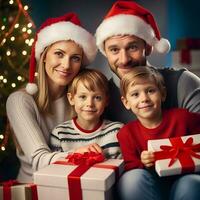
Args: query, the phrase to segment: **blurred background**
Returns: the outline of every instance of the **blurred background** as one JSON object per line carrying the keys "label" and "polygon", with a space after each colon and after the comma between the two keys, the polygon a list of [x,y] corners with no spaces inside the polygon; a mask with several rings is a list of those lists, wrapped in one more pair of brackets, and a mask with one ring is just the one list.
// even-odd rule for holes
{"label": "blurred background", "polygon": [[[56,17],[64,14],[68,12],[73,12],[77,13],[81,20],[84,27],[94,34],[97,26],[101,23],[103,19],[115,0],[26,0],[0,0],[0,181],[12,178],[14,178],[19,167],[18,161],[15,155],[15,148],[12,139],[6,127],[7,121],[5,109],[5,103],[7,98],[10,93],[24,85],[28,78],[28,71],[30,51],[34,38],[36,32],[43,21],[50,17]],[[200,2],[195,0],[137,0],[136,2],[150,10],[153,14],[159,27],[162,37],[169,39],[171,46],[171,51],[166,55],[157,55],[153,53],[149,58],[150,63],[158,67],[177,67],[175,68],[185,67],[199,76],[200,74],[200,27],[199,22],[200,14],[199,10],[200,6]],[[110,73],[106,60],[99,52],[95,61],[90,67],[94,67],[102,71],[109,79]]]}

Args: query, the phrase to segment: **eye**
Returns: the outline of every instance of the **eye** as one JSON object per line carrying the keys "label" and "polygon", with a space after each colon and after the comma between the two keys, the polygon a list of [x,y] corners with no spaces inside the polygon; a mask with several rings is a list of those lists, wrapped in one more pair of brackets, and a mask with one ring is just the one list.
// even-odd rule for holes
{"label": "eye", "polygon": [[133,92],[129,95],[132,97],[137,98],[139,96],[139,92]]}
{"label": "eye", "polygon": [[148,93],[153,94],[158,90],[155,88],[149,88],[148,91]]}
{"label": "eye", "polygon": [[78,98],[82,100],[85,100],[86,99],[86,95],[79,95]]}
{"label": "eye", "polygon": [[55,54],[56,55],[60,58],[62,58],[64,56],[63,52],[59,51],[56,51]]}
{"label": "eye", "polygon": [[98,101],[101,101],[102,100],[102,96],[101,95],[97,95],[96,97],[95,95],[95,99]]}
{"label": "eye", "polygon": [[109,49],[112,54],[117,54],[119,52],[119,48],[115,47],[113,47]]}
{"label": "eye", "polygon": [[71,57],[71,60],[74,62],[81,62],[81,58],[82,57],[78,56],[75,55]]}
{"label": "eye", "polygon": [[139,47],[135,44],[131,44],[128,46],[128,50],[132,51],[136,51],[138,48]]}

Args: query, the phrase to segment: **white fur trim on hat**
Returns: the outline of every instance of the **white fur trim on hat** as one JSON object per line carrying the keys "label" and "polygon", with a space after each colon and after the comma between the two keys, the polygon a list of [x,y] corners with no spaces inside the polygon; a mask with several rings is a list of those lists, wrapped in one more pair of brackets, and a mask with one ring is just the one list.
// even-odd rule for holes
{"label": "white fur trim on hat", "polygon": [[84,52],[85,57],[83,63],[83,64],[87,65],[93,61],[96,55],[97,49],[94,37],[88,32],[80,26],[74,24],[70,22],[66,22],[64,21],[62,22],[58,22],[54,24],[48,26],[43,29],[38,33],[35,48],[35,54],[36,60],[39,60],[41,54],[45,48],[46,47],[55,42],[65,40],[72,40],[74,41],[82,47]]}
{"label": "white fur trim on hat", "polygon": [[37,93],[38,89],[37,85],[34,83],[29,83],[26,85],[26,89],[27,93],[30,93],[28,94],[33,95]]}
{"label": "white fur trim on hat", "polygon": [[[99,49],[103,55],[105,55],[104,46],[104,44],[105,40],[112,36],[121,35],[134,35],[144,40],[148,44],[153,47],[154,47],[154,45],[159,43],[160,41],[156,38],[155,33],[151,26],[144,21],[144,20],[139,17],[134,15],[123,14],[119,14],[114,16],[107,18],[101,23],[97,29],[95,36],[96,36],[96,43]],[[164,50],[164,46],[163,48],[158,45],[155,47],[158,52],[162,52],[162,50]],[[166,46],[170,43],[163,42],[166,44],[162,45],[168,47]],[[165,48],[166,49],[170,49],[170,45],[169,48]],[[158,51],[160,47],[161,51]]]}

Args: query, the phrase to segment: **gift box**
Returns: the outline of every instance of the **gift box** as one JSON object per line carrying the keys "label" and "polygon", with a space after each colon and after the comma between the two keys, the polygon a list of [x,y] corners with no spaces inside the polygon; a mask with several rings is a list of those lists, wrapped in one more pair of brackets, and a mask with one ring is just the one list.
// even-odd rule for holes
{"label": "gift box", "polygon": [[20,183],[14,180],[11,180],[4,182],[0,184],[0,200],[38,200],[37,195],[37,188],[35,184]]}
{"label": "gift box", "polygon": [[185,49],[189,50],[196,49],[200,49],[200,38],[180,38],[182,39],[177,39],[176,44],[176,50],[185,50]]}
{"label": "gift box", "polygon": [[200,171],[200,134],[196,134],[196,135],[185,136],[181,137],[176,137],[168,139],[150,140],[148,142],[148,149],[149,151],[153,151],[155,156],[156,161],[155,162],[155,169],[159,176],[167,176],[185,173],[191,173],[195,172]]}
{"label": "gift box", "polygon": [[173,51],[172,54],[172,66],[175,68],[186,68],[191,71],[194,70],[199,70],[200,72],[200,50],[181,50],[179,51]]}
{"label": "gift box", "polygon": [[[38,200],[47,200],[52,199],[67,200],[65,199],[74,200],[81,200],[79,199],[87,200],[91,199],[100,200],[110,200],[113,198],[112,193],[112,189],[117,178],[117,175],[121,174],[123,170],[123,160],[117,159],[110,159],[103,162],[94,165],[88,168],[87,166],[84,170],[84,165],[77,165],[71,164],[66,160],[62,160],[48,166],[34,173],[34,183],[37,184],[38,196]],[[71,177],[72,179],[68,178]],[[72,182],[75,181],[75,183]]]}

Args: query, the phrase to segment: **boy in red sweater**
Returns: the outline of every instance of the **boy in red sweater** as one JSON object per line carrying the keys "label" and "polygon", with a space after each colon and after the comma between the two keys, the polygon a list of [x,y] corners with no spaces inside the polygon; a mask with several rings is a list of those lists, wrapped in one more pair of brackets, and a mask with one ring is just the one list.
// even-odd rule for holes
{"label": "boy in red sweater", "polygon": [[[198,190],[200,187],[200,176],[197,174],[192,174],[163,178],[159,178],[152,169],[155,160],[153,152],[147,151],[147,141],[151,139],[158,139],[182,136],[190,134],[200,133],[200,113],[191,113],[185,109],[175,108],[162,111],[162,104],[166,97],[166,91],[163,78],[157,71],[152,68],[146,67],[136,67],[125,75],[122,79],[120,87],[122,96],[121,98],[126,109],[130,110],[137,116],[137,120],[128,123],[120,130],[117,136],[119,141],[125,163],[125,170],[128,171],[124,174],[119,182],[119,188],[121,196],[123,200],[128,199],[164,199],[167,195],[161,196],[161,187],[165,187],[165,193],[169,194],[171,199],[188,199],[193,200],[200,199],[200,194]],[[169,181],[172,185],[167,190],[166,186],[169,186]]]}

